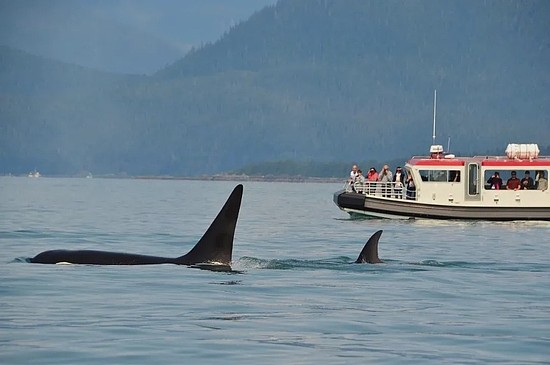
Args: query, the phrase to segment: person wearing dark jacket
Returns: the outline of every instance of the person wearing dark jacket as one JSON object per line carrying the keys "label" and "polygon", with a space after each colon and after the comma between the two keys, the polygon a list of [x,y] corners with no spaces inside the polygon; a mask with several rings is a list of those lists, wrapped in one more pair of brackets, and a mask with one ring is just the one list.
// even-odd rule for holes
{"label": "person wearing dark jacket", "polygon": [[529,171],[525,171],[525,173],[524,177],[521,181],[520,189],[534,189],[535,187],[534,181],[532,177],[530,177],[530,173]]}
{"label": "person wearing dark jacket", "polygon": [[500,177],[499,172],[495,172],[487,181],[487,185],[488,183],[490,185],[490,189],[493,189],[500,190],[502,186],[503,182],[501,178]]}
{"label": "person wearing dark jacket", "polygon": [[405,175],[400,166],[399,165],[396,169],[395,173],[392,180],[395,194],[395,198],[402,199],[403,193],[403,189],[405,182]]}
{"label": "person wearing dark jacket", "polygon": [[405,185],[406,187],[406,199],[411,200],[416,200],[416,189],[412,175],[408,175],[406,181]]}

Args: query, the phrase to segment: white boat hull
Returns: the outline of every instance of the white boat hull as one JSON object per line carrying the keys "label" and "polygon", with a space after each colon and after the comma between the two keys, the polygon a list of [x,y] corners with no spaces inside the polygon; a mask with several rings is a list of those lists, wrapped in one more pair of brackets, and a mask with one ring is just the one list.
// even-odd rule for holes
{"label": "white boat hull", "polygon": [[482,220],[504,221],[523,220],[535,220],[550,221],[550,207],[507,207],[471,205],[456,205],[429,204],[412,200],[389,198],[354,193],[342,190],[334,193],[334,201],[339,208],[353,216],[360,215],[367,217],[379,218],[400,219],[422,218],[439,219]]}

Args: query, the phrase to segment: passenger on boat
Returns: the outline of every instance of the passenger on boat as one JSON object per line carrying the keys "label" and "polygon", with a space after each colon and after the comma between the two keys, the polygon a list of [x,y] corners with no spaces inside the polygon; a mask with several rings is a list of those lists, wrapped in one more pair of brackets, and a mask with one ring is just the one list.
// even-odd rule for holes
{"label": "passenger on boat", "polygon": [[358,166],[357,164],[353,164],[350,173],[350,179],[352,182],[355,178],[357,174],[358,170]]}
{"label": "passenger on boat", "polygon": [[393,180],[393,175],[387,164],[385,165],[384,165],[382,170],[379,175],[378,181],[382,182],[382,191],[383,197],[391,197],[392,190],[391,183]]}
{"label": "passenger on boat", "polygon": [[525,173],[524,177],[521,181],[521,189],[534,189],[535,185],[533,180],[530,176],[530,172],[529,171],[525,171]]}
{"label": "passenger on boat", "polygon": [[499,172],[495,172],[487,181],[487,185],[488,183],[490,187],[490,189],[496,190],[500,190],[502,186],[502,180],[500,177]]}
{"label": "passenger on boat", "polygon": [[537,186],[537,190],[541,190],[544,191],[548,189],[548,181],[545,177],[545,172],[541,170],[541,171],[538,172],[536,178]]}
{"label": "passenger on boat", "polygon": [[372,166],[369,170],[369,171],[367,174],[366,179],[370,181],[377,181],[378,179],[378,175],[377,170],[373,167]]}
{"label": "passenger on boat", "polygon": [[406,198],[409,200],[415,200],[416,198],[416,189],[412,175],[408,175],[406,181],[405,185],[406,189]]}
{"label": "passenger on boat", "polygon": [[374,194],[376,189],[376,184],[375,182],[378,181],[378,175],[377,170],[373,167],[371,167],[368,172],[366,178],[367,182],[372,182],[374,183],[368,183],[367,186],[367,194]]}
{"label": "passenger on boat", "polygon": [[441,159],[445,156],[443,156],[443,151],[435,150],[430,152],[430,158],[433,159]]}
{"label": "passenger on boat", "polygon": [[355,191],[354,188],[354,184],[357,173],[358,168],[357,164],[353,164],[352,167],[348,181],[349,184],[352,190]]}
{"label": "passenger on boat", "polygon": [[519,179],[518,179],[516,175],[516,171],[512,171],[511,173],[511,177],[507,180],[506,186],[507,190],[517,190],[521,188],[521,183]]}
{"label": "passenger on boat", "polygon": [[400,166],[399,165],[396,169],[395,173],[393,176],[394,189],[395,193],[395,197],[399,199],[402,199],[403,194],[402,194],[405,181],[405,176]]}
{"label": "passenger on boat", "polygon": [[365,178],[362,174],[362,170],[360,169],[357,170],[357,175],[356,175],[353,187],[353,190],[358,193],[363,193],[365,185]]}
{"label": "passenger on boat", "polygon": [[453,170],[449,171],[449,182],[460,182],[460,171],[458,170]]}

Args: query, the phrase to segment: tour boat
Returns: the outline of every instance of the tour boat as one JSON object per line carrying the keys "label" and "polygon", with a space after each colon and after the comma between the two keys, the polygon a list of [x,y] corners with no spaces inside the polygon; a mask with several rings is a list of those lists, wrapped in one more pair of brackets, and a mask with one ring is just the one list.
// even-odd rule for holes
{"label": "tour boat", "polygon": [[[417,218],[506,221],[517,220],[550,220],[550,192],[548,188],[548,180],[550,169],[550,156],[539,156],[539,149],[537,144],[508,144],[505,156],[487,156],[457,157],[451,154],[444,154],[442,145],[431,145],[429,156],[413,157],[404,164],[404,174],[413,182],[405,184],[367,181],[363,183],[348,181],[343,189],[334,193],[334,201],[339,208],[353,216],[359,216],[383,218]],[[499,173],[503,185],[491,184],[491,177]],[[526,185],[514,186],[519,182],[510,180],[513,173],[520,182],[527,175]]]}

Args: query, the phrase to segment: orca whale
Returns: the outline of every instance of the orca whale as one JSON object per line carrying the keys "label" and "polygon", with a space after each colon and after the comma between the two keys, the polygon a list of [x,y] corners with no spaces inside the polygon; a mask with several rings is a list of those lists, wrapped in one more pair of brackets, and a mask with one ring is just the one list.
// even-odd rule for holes
{"label": "orca whale", "polygon": [[367,263],[371,264],[382,263],[384,262],[380,259],[378,255],[378,243],[383,231],[384,230],[379,230],[372,235],[369,239],[364,246],[357,259],[354,263]]}
{"label": "orca whale", "polygon": [[182,256],[175,258],[171,258],[125,253],[88,250],[52,250],[43,252],[30,259],[30,263],[51,264],[63,263],[97,265],[135,265],[168,264],[195,266],[212,270],[230,269],[232,254],[234,234],[242,199],[243,185],[239,184],[234,189],[216,217],[202,237],[190,251]]}

